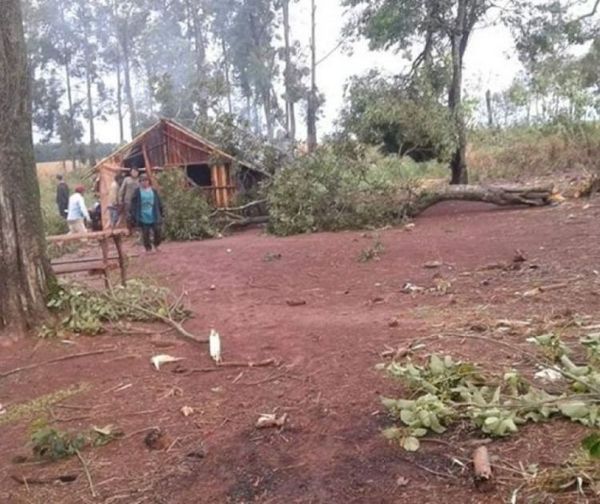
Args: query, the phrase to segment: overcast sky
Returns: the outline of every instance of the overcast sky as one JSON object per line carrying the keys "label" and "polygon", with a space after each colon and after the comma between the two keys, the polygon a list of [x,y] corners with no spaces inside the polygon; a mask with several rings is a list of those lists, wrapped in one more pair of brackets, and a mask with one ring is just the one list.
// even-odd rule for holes
{"label": "overcast sky", "polygon": [[[520,67],[515,55],[511,36],[507,29],[501,26],[494,26],[476,30],[472,37],[467,51],[465,65],[465,84],[469,94],[481,97],[488,87],[492,92],[502,90],[509,86]],[[369,52],[366,42],[355,44],[352,56],[339,49],[317,67],[318,88],[325,94],[324,116],[319,125],[319,133],[330,131],[343,103],[343,85],[350,76],[364,73],[368,70],[376,67],[391,73],[400,73],[407,63],[400,56],[389,52]],[[337,46],[341,39],[341,31],[346,19],[340,0],[317,0],[317,58],[320,59]],[[303,47],[308,47],[310,32],[310,0],[300,0],[292,6],[291,11],[293,38],[301,41]],[[117,143],[118,139],[118,132],[113,121],[99,123],[97,127],[97,136],[101,141]]]}
{"label": "overcast sky", "polygon": [[[469,92],[483,94],[488,87],[493,92],[507,88],[521,67],[514,54],[514,46],[509,32],[504,26],[492,26],[475,32],[470,41],[466,56],[465,69],[465,84]],[[318,84],[320,89],[326,95],[325,114],[321,129],[330,129],[343,102],[343,84],[351,75],[364,73],[374,67],[393,73],[400,73],[407,64],[400,55],[389,52],[370,52],[366,42],[356,44],[351,56],[339,50],[318,67]],[[343,26],[347,20],[340,0],[317,0],[317,28],[318,58],[324,56],[339,43]],[[308,44],[310,25],[310,0],[299,0],[298,4],[294,5],[293,15],[297,21],[293,27],[295,37]]]}

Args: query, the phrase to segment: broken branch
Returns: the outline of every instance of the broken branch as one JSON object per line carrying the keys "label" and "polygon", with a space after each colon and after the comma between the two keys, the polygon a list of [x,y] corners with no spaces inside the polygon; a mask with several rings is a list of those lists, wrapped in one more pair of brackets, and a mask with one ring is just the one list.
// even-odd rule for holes
{"label": "broken branch", "polygon": [[117,350],[116,346],[109,349],[99,350],[95,351],[72,354],[38,363],[20,367],[10,370],[0,374],[0,378],[4,378],[17,373],[24,371],[29,370],[46,365],[61,362],[72,359],[113,352]]}

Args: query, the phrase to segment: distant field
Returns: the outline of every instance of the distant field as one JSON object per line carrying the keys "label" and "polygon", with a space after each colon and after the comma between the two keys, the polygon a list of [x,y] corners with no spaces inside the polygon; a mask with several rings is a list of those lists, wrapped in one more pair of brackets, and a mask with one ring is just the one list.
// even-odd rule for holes
{"label": "distant field", "polygon": [[[65,174],[74,171],[73,162],[71,161],[57,161],[55,162],[45,162],[37,163],[36,166],[38,177],[42,178],[46,178],[55,176],[58,174]],[[81,165],[77,162],[76,168]]]}

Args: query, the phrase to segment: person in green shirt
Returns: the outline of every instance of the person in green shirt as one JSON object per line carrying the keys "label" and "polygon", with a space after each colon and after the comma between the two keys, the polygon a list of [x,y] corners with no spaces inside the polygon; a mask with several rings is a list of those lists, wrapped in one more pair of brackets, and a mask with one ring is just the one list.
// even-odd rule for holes
{"label": "person in green shirt", "polygon": [[140,186],[133,194],[131,206],[131,220],[141,229],[143,245],[147,252],[151,252],[154,245],[154,250],[159,251],[159,246],[162,240],[160,227],[161,228],[163,213],[163,206],[159,194],[155,189],[151,187],[151,182],[147,175],[144,174],[139,177]]}

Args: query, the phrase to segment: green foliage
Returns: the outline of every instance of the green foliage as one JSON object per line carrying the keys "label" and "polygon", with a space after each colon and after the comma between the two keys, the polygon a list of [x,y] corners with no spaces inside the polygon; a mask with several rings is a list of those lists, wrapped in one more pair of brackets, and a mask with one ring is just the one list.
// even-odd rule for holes
{"label": "green foliage", "polygon": [[123,320],[136,321],[149,321],[160,320],[160,317],[168,317],[178,320],[184,319],[189,313],[181,304],[179,299],[176,303],[171,300],[169,291],[165,288],[151,286],[137,280],[130,280],[125,287],[120,285],[107,292],[101,292],[75,286],[65,287],[57,290],[48,301],[47,305],[50,310],[58,316],[57,326],[44,326],[39,336],[48,337],[53,336],[65,331],[90,335],[95,335],[103,332],[105,323]]}
{"label": "green foliage", "polygon": [[287,156],[284,152],[273,145],[264,137],[250,133],[251,128],[249,123],[237,120],[232,114],[220,114],[213,118],[208,118],[197,124],[195,129],[204,137],[218,145],[220,149],[237,159],[256,165],[268,173],[275,173],[285,161]]}
{"label": "green foliage", "polygon": [[[59,215],[56,200],[56,186],[57,182],[54,176],[47,175],[38,177],[40,192],[45,234],[52,235],[65,234],[68,230],[66,220]],[[85,177],[85,170],[76,170],[65,174],[65,180],[68,184],[72,192],[76,184],[84,183]],[[88,204],[91,197],[87,194]]]}
{"label": "green foliage", "polygon": [[583,449],[587,452],[589,456],[596,459],[600,458],[600,434],[597,432],[591,434],[582,440],[582,445]]}
{"label": "green foliage", "polygon": [[213,210],[200,189],[187,187],[183,170],[170,170],[160,175],[159,180],[165,213],[163,228],[165,235],[168,239],[179,241],[204,239],[214,237],[217,233],[211,220]]}
{"label": "green foliage", "polygon": [[539,347],[544,355],[546,357],[553,361],[557,361],[570,352],[570,350],[567,345],[563,342],[557,334],[552,333],[548,333],[533,337],[528,339],[529,343],[533,343]]}
{"label": "green foliage", "polygon": [[464,386],[473,381],[481,383],[482,379],[476,367],[472,363],[456,362],[448,355],[441,357],[436,354],[432,354],[427,363],[421,366],[408,360],[404,365],[397,362],[393,362],[386,366],[380,366],[392,377],[402,380],[413,394],[433,394],[446,400],[457,391],[457,387]]}
{"label": "green foliage", "polygon": [[[565,388],[559,393],[552,394],[530,384],[513,369],[502,376],[483,376],[472,363],[455,362],[450,356],[431,355],[424,365],[415,364],[409,358],[405,363],[393,362],[378,367],[392,377],[401,380],[411,394],[410,399],[381,399],[391,416],[405,426],[388,429],[383,433],[387,438],[399,440],[404,447],[410,450],[419,448],[414,439],[424,436],[428,432],[442,433],[451,423],[459,420],[468,421],[487,435],[501,438],[517,431],[520,424],[545,421],[555,416],[560,416],[589,427],[600,427],[600,369],[593,353],[586,365],[576,365],[566,356],[573,351],[554,335],[543,335],[532,340],[544,353],[549,368],[559,372],[564,378]],[[584,445],[589,452],[600,453],[597,437],[586,440]],[[588,346],[597,339],[593,335],[580,338],[582,346]]]}
{"label": "green foliage", "polygon": [[7,406],[6,413],[0,416],[0,426],[24,418],[30,418],[41,414],[45,414],[48,409],[53,405],[73,396],[89,388],[87,384],[72,386],[65,389],[61,389],[25,402],[20,403]]}
{"label": "green foliage", "polygon": [[53,460],[57,460],[63,458],[67,458],[74,455],[85,446],[85,438],[80,434],[71,434],[45,426],[35,430],[32,434],[31,439],[33,453],[36,457]]}
{"label": "green foliage", "polygon": [[109,425],[102,428],[93,427],[92,429],[81,432],[72,432],[62,431],[51,427],[44,421],[37,421],[32,427],[31,442],[32,450],[35,456],[40,459],[57,460],[70,457],[74,455],[81,450],[88,447],[96,447],[103,446],[117,439],[123,435],[121,431]]}
{"label": "green foliage", "polygon": [[364,76],[351,78],[346,87],[345,97],[347,105],[341,112],[340,125],[344,134],[366,144],[380,147],[384,152],[410,156],[418,161],[434,159],[447,162],[456,147],[456,141],[452,119],[447,107],[440,103],[428,88],[426,81],[421,79],[409,83],[397,78],[386,78],[374,70]]}
{"label": "green foliage", "polygon": [[313,155],[296,159],[277,173],[268,191],[270,214],[269,230],[276,235],[286,235],[319,231],[380,227],[399,222],[402,218],[399,204],[412,194],[419,183],[413,176],[414,167],[412,162],[393,156],[384,157],[373,151],[366,151],[355,157],[340,152],[340,145],[330,145],[321,148]]}

